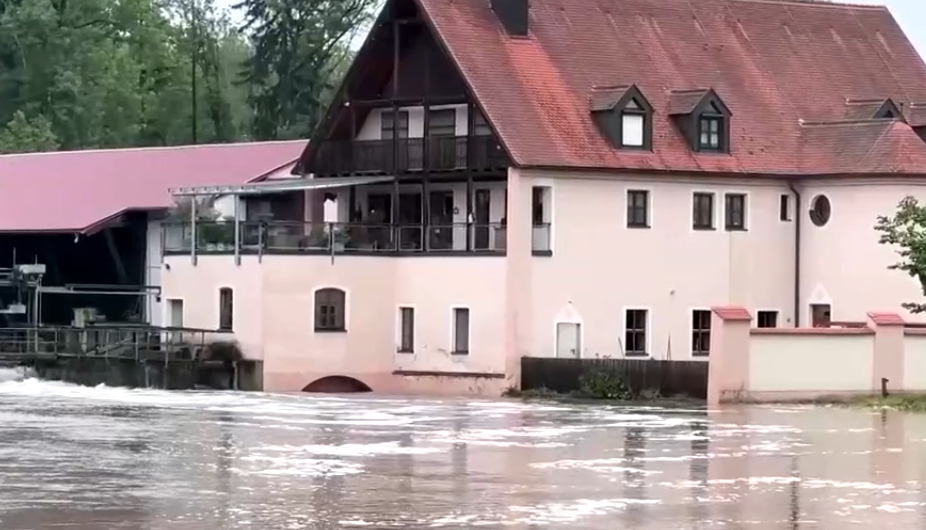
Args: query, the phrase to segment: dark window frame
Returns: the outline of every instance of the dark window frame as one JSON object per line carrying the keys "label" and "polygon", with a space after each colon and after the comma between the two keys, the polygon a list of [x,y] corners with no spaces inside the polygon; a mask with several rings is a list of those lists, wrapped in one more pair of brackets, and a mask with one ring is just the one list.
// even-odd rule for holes
{"label": "dark window frame", "polygon": [[641,189],[628,189],[626,195],[627,206],[626,210],[627,214],[626,225],[629,228],[650,228],[650,209],[649,205],[650,195],[650,191]]}
{"label": "dark window frame", "polygon": [[649,329],[648,324],[649,310],[642,308],[625,308],[624,315],[624,353],[626,357],[645,357],[650,355],[648,349]]}
{"label": "dark window frame", "polygon": [[756,320],[757,328],[764,329],[772,329],[778,327],[778,323],[779,311],[775,310],[759,310],[757,313],[757,318]]}
{"label": "dark window frame", "polygon": [[696,138],[699,151],[706,152],[726,152],[725,123],[726,117],[721,114],[710,112],[699,114],[697,124],[697,134]]}
{"label": "dark window frame", "polygon": [[[444,109],[429,109],[428,126],[427,136],[445,138],[456,137],[456,123],[457,117],[455,108],[446,108]],[[450,119],[443,119],[447,123],[441,123],[444,116],[450,116]]]}
{"label": "dark window frame", "polygon": [[743,193],[725,193],[724,198],[724,206],[725,228],[728,231],[743,231],[747,230],[748,202],[747,194]]}
{"label": "dark window frame", "polygon": [[221,287],[219,290],[219,322],[218,329],[224,331],[232,331],[234,324],[234,290],[230,287]]}
{"label": "dark window frame", "polygon": [[[381,140],[393,140],[393,110],[384,110],[381,114]],[[398,128],[398,135],[399,139],[409,139],[409,112],[406,110],[398,110],[399,119]]]}
{"label": "dark window frame", "polygon": [[788,222],[792,221],[791,208],[791,195],[787,194],[781,194],[779,201],[779,220],[781,221]]}
{"label": "dark window frame", "polygon": [[415,312],[413,307],[407,306],[403,306],[399,308],[399,338],[398,353],[414,353],[415,335]]}
{"label": "dark window frame", "polygon": [[710,310],[697,309],[693,309],[691,315],[692,315],[691,324],[691,357],[708,357],[710,353],[711,321],[712,315]]}
{"label": "dark window frame", "polygon": [[477,107],[473,107],[474,116],[473,125],[473,136],[491,136],[494,134],[490,125],[482,112]]}
{"label": "dark window frame", "polygon": [[[455,355],[469,355],[471,346],[470,340],[471,320],[470,309],[466,307],[454,307],[452,310],[452,349],[451,353]],[[465,335],[461,335],[461,317],[465,317]]]}
{"label": "dark window frame", "polygon": [[532,204],[531,213],[533,226],[543,226],[546,224],[544,220],[544,209],[545,197],[547,193],[552,193],[550,192],[544,191],[550,188],[546,186],[532,186]]}
{"label": "dark window frame", "polygon": [[[694,192],[692,195],[692,227],[696,230],[715,230],[715,193],[711,192]],[[704,208],[707,208],[707,214],[704,213]]]}
{"label": "dark window frame", "polygon": [[347,305],[346,292],[341,289],[333,287],[319,288],[314,293],[314,328],[315,332],[346,332],[346,315]]}

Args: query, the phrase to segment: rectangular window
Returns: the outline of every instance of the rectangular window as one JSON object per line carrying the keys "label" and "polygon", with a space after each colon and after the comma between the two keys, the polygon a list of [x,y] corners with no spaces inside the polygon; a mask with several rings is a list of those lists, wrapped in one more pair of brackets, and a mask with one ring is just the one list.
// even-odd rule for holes
{"label": "rectangular window", "polygon": [[233,330],[233,289],[226,287],[220,288],[219,313],[219,330]]}
{"label": "rectangular window", "polygon": [[746,218],[746,194],[735,194],[729,193],[725,195],[725,226],[727,230],[746,230],[745,222]]}
{"label": "rectangular window", "polygon": [[701,193],[697,192],[693,194],[693,228],[698,229],[714,229],[714,218],[713,205],[714,193]]}
{"label": "rectangular window", "polygon": [[633,228],[649,228],[648,207],[648,202],[649,192],[645,190],[628,190],[627,195],[627,226]]}
{"label": "rectangular window", "polygon": [[779,217],[781,221],[791,221],[790,202],[790,196],[786,194],[782,194],[780,197],[779,212]]}
{"label": "rectangular window", "polygon": [[429,110],[428,135],[433,137],[437,136],[441,137],[456,136],[456,109],[441,109],[439,110]]}
{"label": "rectangular window", "polygon": [[720,140],[721,136],[721,124],[722,118],[714,116],[705,116],[700,119],[700,125],[699,129],[700,135],[700,139],[699,148],[703,150],[721,150],[721,144]]}
{"label": "rectangular window", "polygon": [[758,311],[757,316],[757,328],[777,328],[778,320],[778,311]]}
{"label": "rectangular window", "polygon": [[473,134],[476,136],[492,136],[492,130],[485,117],[476,107],[473,108],[474,116],[474,129]]}
{"label": "rectangular window", "polygon": [[[393,139],[394,128],[393,123],[393,111],[383,111],[381,115],[381,137],[384,141]],[[406,111],[398,111],[399,120],[397,125],[398,138],[406,140],[409,136],[409,113]]]}
{"label": "rectangular window", "polygon": [[468,354],[470,345],[470,314],[468,308],[453,308],[453,354]]}
{"label": "rectangular window", "polygon": [[410,307],[400,307],[400,341],[398,352],[403,353],[414,353],[414,309]]}
{"label": "rectangular window", "polygon": [[711,311],[707,310],[693,310],[692,316],[691,355],[697,357],[709,356],[710,346]]}
{"label": "rectangular window", "polygon": [[545,188],[536,186],[532,188],[532,220],[534,226],[544,225],[544,202]]}
{"label": "rectangular window", "polygon": [[622,112],[622,145],[629,147],[644,147],[644,128],[645,116],[642,114]]}
{"label": "rectangular window", "polygon": [[644,309],[627,309],[625,312],[625,342],[624,347],[626,356],[630,357],[635,356],[644,356],[648,355],[647,346],[647,321],[648,311]]}

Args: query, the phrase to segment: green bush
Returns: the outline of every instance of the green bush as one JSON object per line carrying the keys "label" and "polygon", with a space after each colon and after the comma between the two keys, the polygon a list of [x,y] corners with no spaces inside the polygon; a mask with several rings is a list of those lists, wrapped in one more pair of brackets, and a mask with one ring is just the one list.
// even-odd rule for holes
{"label": "green bush", "polygon": [[633,395],[630,389],[622,377],[613,372],[602,370],[593,370],[580,376],[580,389],[578,393],[581,397],[585,397],[597,399],[618,400],[627,400],[632,399]]}

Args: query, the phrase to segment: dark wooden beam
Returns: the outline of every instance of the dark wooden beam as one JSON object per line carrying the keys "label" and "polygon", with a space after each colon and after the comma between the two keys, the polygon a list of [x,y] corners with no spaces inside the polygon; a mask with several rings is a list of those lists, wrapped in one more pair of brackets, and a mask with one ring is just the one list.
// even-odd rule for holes
{"label": "dark wooden beam", "polygon": [[433,105],[443,105],[462,104],[467,102],[468,98],[464,95],[454,95],[452,96],[429,96],[413,97],[415,96],[371,99],[358,99],[350,100],[349,105],[353,106],[374,108],[381,107],[389,107],[393,105],[406,106],[419,106],[423,104],[426,99]]}
{"label": "dark wooden beam", "polygon": [[111,228],[107,227],[103,232],[104,237],[110,254],[114,262],[118,278],[120,284],[128,284],[129,282],[125,267],[120,256],[119,255],[112,232]]}

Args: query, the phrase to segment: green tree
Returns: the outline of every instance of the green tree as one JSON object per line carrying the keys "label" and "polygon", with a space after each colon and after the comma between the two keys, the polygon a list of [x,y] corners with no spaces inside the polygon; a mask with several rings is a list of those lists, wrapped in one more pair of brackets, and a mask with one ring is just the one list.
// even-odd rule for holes
{"label": "green tree", "polygon": [[367,23],[378,0],[242,0],[236,7],[244,10],[246,19],[243,29],[250,33],[254,50],[253,57],[248,61],[244,79],[249,89],[249,99],[253,112],[252,130],[255,137],[261,139],[295,138],[308,136],[326,106],[336,79],[334,74],[346,58],[350,39]]}
{"label": "green tree", "polygon": [[[909,196],[899,202],[896,212],[891,216],[879,216],[874,229],[881,233],[879,243],[897,247],[896,251],[900,258],[898,262],[888,267],[892,270],[901,270],[917,280],[920,284],[922,292],[926,297],[926,205],[921,204],[916,198]],[[906,302],[901,305],[913,314],[926,312],[926,303],[918,302]]]}
{"label": "green tree", "polygon": [[22,111],[15,111],[12,120],[0,129],[0,153],[38,152],[54,150],[59,146],[57,140],[51,129],[51,123],[42,115],[29,120]]}

